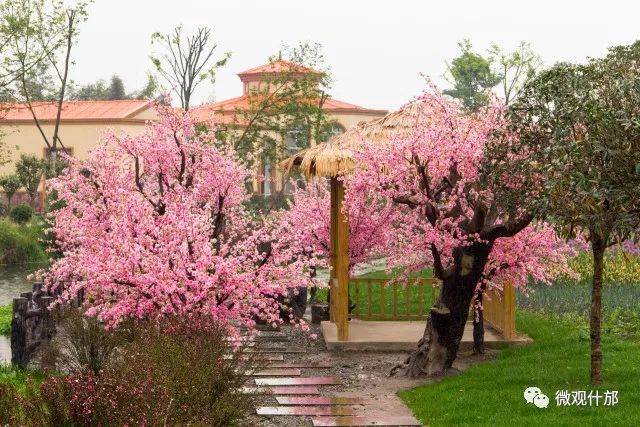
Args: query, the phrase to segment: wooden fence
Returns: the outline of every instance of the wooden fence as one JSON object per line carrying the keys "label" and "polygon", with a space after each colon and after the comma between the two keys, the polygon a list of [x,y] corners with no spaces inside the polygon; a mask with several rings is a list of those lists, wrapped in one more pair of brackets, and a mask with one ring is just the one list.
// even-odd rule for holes
{"label": "wooden fence", "polygon": [[[439,280],[431,278],[412,278],[407,281],[394,281],[387,278],[366,278],[356,277],[349,280],[350,317],[365,320],[426,320],[432,303],[436,300],[438,293]],[[510,283],[504,286],[502,296],[491,290],[486,291],[483,301],[483,311],[484,321],[489,324],[507,340],[515,338],[515,291]],[[472,319],[474,302],[471,306],[470,320]]]}
{"label": "wooden fence", "polygon": [[431,303],[436,298],[437,290],[435,286],[440,281],[430,278],[412,278],[405,281],[393,281],[386,278],[349,278],[349,292],[351,312],[351,317],[367,320],[423,320],[427,318]]}

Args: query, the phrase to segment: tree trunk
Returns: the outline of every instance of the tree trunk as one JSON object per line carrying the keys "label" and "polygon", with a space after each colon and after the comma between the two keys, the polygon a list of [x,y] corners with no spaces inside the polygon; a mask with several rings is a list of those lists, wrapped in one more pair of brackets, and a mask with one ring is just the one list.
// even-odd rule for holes
{"label": "tree trunk", "polygon": [[473,332],[473,350],[474,354],[485,354],[484,339],[483,309],[481,309],[483,296],[483,292],[479,290],[476,294],[476,307],[474,307]]}
{"label": "tree trunk", "polygon": [[443,374],[451,367],[456,358],[467,320],[471,301],[486,264],[492,245],[491,243],[477,243],[471,246],[458,248],[454,251],[454,260],[453,269],[442,281],[440,299],[432,306],[423,336],[418,343],[418,347],[408,358],[403,365],[397,365],[392,371],[393,375],[399,370],[403,370],[406,376],[415,377],[425,374],[429,376]]}
{"label": "tree trunk", "polygon": [[601,327],[602,305],[603,258],[606,245],[605,239],[596,233],[591,233],[593,260],[593,272],[592,293],[590,326],[591,356],[591,385],[598,385],[602,383],[602,359],[603,357],[601,345]]}

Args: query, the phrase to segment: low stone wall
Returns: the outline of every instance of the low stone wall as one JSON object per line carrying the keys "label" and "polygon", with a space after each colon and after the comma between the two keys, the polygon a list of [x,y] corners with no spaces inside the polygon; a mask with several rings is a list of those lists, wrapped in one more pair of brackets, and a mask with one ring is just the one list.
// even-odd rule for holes
{"label": "low stone wall", "polygon": [[13,313],[11,329],[11,342],[12,364],[25,368],[40,345],[44,342],[51,340],[55,333],[56,329],[54,318],[49,308],[55,297],[50,295],[45,292],[42,282],[34,283],[32,292],[24,293],[18,298],[13,299]]}

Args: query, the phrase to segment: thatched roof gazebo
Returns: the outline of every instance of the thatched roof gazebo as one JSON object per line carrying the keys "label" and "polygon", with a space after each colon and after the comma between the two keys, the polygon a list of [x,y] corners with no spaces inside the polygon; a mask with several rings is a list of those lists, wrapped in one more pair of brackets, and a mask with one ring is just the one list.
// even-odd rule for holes
{"label": "thatched roof gazebo", "polygon": [[399,110],[374,121],[361,123],[328,141],[300,151],[282,162],[280,166],[286,174],[298,167],[306,177],[329,177],[331,186],[331,265],[330,278],[331,306],[330,310],[331,320],[337,323],[339,341],[347,341],[349,337],[348,317],[349,255],[349,219],[342,211],[344,196],[344,186],[339,176],[349,173],[354,167],[353,150],[361,144],[379,144],[387,140],[393,135],[398,135],[413,128],[422,115],[422,103],[411,103]]}
{"label": "thatched roof gazebo", "polygon": [[[349,339],[349,219],[342,211],[345,189],[339,177],[351,172],[355,166],[353,158],[354,151],[363,144],[374,145],[381,145],[395,137],[412,134],[418,121],[428,119],[429,113],[422,102],[415,102],[406,105],[402,108],[383,117],[369,122],[361,123],[326,142],[300,151],[282,162],[280,166],[287,174],[297,167],[307,178],[316,177],[326,177],[330,179],[331,187],[331,264],[330,281],[331,304],[330,313],[337,330],[337,340],[345,344]],[[505,285],[504,295],[494,295],[485,302],[484,317],[499,334],[487,337],[489,342],[507,342],[520,339],[515,334],[515,293],[511,285]],[[420,337],[421,330],[418,326],[413,333]],[[364,330],[372,329],[373,325],[367,325]],[[465,335],[463,341],[471,339]],[[400,331],[394,335],[403,335]],[[388,342],[384,346],[388,350]],[[395,327],[399,329],[397,322]]]}

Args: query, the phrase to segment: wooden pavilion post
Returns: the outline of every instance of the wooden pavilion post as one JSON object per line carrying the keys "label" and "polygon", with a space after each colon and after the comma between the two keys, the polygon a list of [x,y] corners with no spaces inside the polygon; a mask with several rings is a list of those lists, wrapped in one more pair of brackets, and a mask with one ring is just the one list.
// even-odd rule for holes
{"label": "wooden pavilion post", "polygon": [[347,341],[349,337],[348,322],[348,303],[349,271],[349,226],[348,217],[344,214],[342,209],[344,200],[344,187],[343,182],[336,177],[331,177],[331,184],[331,295],[331,320],[336,323],[339,341]]}

